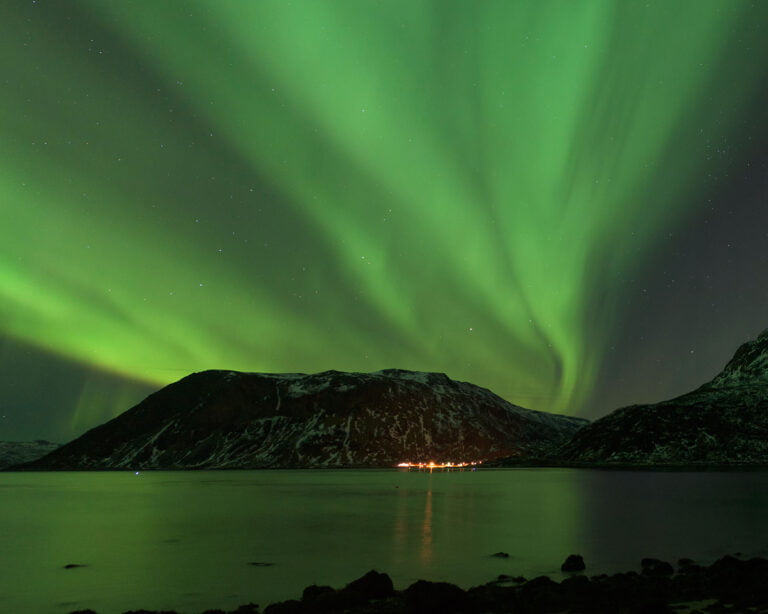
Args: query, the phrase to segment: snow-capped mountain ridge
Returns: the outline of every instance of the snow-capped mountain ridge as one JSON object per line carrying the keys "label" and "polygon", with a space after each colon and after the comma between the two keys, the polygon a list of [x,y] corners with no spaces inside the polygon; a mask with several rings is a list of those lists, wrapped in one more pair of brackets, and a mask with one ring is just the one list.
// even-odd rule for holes
{"label": "snow-capped mountain ridge", "polygon": [[544,455],[587,422],[580,419],[537,412],[514,406],[486,389],[449,379],[445,374],[391,369],[369,373],[270,374],[211,371],[193,374],[152,394],[140,404],[28,467],[41,469],[214,468],[390,466],[405,460],[480,460],[508,456]]}
{"label": "snow-capped mountain ridge", "polygon": [[721,373],[716,376],[708,385],[712,387],[755,386],[765,386],[768,382],[768,329],[765,329],[756,339],[743,344],[738,348],[733,357],[726,365]]}
{"label": "snow-capped mountain ridge", "polygon": [[583,428],[558,452],[557,458],[565,462],[587,464],[719,466],[724,465],[768,465],[768,330],[741,346],[719,374],[696,390],[673,399],[654,404],[629,406],[615,411]]}

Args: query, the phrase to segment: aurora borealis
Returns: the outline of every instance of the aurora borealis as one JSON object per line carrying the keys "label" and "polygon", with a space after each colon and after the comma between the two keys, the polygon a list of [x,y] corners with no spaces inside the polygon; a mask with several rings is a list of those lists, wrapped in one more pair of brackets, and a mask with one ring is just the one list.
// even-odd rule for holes
{"label": "aurora borealis", "polygon": [[768,156],[768,4],[742,1],[528,1],[218,0],[214,1],[42,0],[0,3],[0,341],[0,439],[69,438],[127,408],[149,391],[193,371],[215,368],[273,372],[368,371],[392,367],[439,372],[484,386],[525,407],[595,417],[614,407],[683,392],[714,374],[739,343],[768,326],[768,183],[765,163]]}

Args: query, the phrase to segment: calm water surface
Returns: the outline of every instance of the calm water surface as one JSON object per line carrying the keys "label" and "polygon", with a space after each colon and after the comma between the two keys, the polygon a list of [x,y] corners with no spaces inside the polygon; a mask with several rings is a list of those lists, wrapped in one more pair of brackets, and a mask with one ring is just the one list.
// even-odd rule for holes
{"label": "calm water surface", "polygon": [[[261,604],[299,596],[304,586],[314,583],[341,586],[372,568],[389,573],[399,589],[420,578],[450,581],[466,587],[489,581],[499,574],[559,576],[559,565],[568,553],[582,553],[592,574],[637,568],[640,557],[652,556],[673,560],[687,555],[706,563],[728,552],[768,557],[768,473],[665,473],[543,469],[511,469],[429,475],[392,470],[367,471],[158,472],[126,473],[0,473],[0,612],[64,613],[87,607],[106,614],[137,608],[172,609],[194,613],[213,607],[230,608],[251,601]],[[500,550],[511,554],[507,560],[488,556]],[[69,562],[88,566],[64,570]],[[268,563],[272,566],[252,566],[251,562]]]}

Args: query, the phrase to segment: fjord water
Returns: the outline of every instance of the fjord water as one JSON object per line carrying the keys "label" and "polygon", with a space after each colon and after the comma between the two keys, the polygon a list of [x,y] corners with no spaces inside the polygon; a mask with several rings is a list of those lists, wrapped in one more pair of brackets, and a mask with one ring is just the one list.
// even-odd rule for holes
{"label": "fjord water", "polygon": [[[140,608],[171,609],[192,613],[253,602],[264,605],[272,601],[299,597],[304,586],[315,583],[339,587],[373,568],[390,574],[399,589],[420,578],[453,582],[466,587],[490,581],[500,574],[560,577],[559,565],[570,552],[584,555],[590,574],[637,569],[641,557],[650,556],[671,560],[690,555],[705,564],[729,552],[758,557],[768,555],[768,473],[621,472],[559,469],[518,469],[426,474],[393,470],[178,472],[0,473],[0,612],[67,612],[88,607],[105,614]],[[503,550],[509,558],[489,556]],[[68,563],[86,566],[63,569]]]}

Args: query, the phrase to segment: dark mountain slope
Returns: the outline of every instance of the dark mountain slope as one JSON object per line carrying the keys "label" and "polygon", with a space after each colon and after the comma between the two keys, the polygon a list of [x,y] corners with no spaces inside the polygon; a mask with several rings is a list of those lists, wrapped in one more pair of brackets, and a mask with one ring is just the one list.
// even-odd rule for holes
{"label": "dark mountain slope", "polygon": [[768,330],[756,339],[742,345],[725,367],[713,380],[694,391],[670,400],[654,404],[631,406],[617,410],[582,429],[558,453],[558,460],[578,464],[629,465],[768,465]]}
{"label": "dark mountain slope", "polygon": [[58,448],[59,444],[41,440],[25,442],[0,442],[0,469],[21,463],[25,463],[39,458]]}
{"label": "dark mountain slope", "polygon": [[402,461],[473,461],[509,456],[523,457],[547,454],[566,440],[587,421],[523,409],[507,402],[487,390],[467,383],[454,381],[443,374],[414,372],[393,369],[372,373],[267,374],[212,371],[193,374],[150,395],[138,405],[43,458],[20,467],[25,469],[222,468],[303,467],[365,467],[390,466]]}

